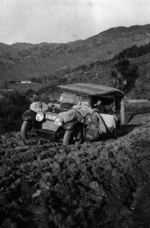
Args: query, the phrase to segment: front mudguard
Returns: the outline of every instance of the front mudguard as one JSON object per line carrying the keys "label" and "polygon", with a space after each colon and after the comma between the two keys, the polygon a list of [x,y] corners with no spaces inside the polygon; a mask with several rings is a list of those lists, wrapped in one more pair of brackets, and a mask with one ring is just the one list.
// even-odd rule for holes
{"label": "front mudguard", "polygon": [[26,110],[28,111],[25,111],[22,115],[23,120],[25,121],[32,120],[30,121],[34,122],[36,114],[36,113],[31,110]]}
{"label": "front mudguard", "polygon": [[82,126],[83,128],[83,123],[80,122],[76,120],[72,121],[71,121],[64,124],[64,129],[68,131],[72,130],[76,127],[78,126]]}

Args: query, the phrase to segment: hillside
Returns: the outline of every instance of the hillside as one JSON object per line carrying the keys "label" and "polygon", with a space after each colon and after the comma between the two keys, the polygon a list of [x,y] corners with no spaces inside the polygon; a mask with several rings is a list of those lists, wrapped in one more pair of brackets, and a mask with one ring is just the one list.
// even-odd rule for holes
{"label": "hillside", "polygon": [[[59,143],[34,136],[26,145],[22,142],[19,130],[22,122],[21,114],[28,109],[30,102],[28,93],[20,93],[16,91],[3,96],[0,100],[0,116],[1,128],[0,141],[0,227],[7,228],[45,228],[49,227],[60,228],[131,228],[150,227],[150,163],[150,105],[148,101],[141,102],[126,100],[125,107],[125,112],[129,122],[117,129],[117,140],[109,139],[91,143],[87,142],[79,146],[64,146]],[[49,81],[37,93],[45,102],[58,83],[91,82],[110,86],[114,85],[114,78],[123,75],[123,83],[127,79],[130,85],[126,94],[127,98],[150,98],[150,25],[113,28],[88,39],[64,44],[49,44],[45,43],[37,44],[16,43],[12,45],[0,44],[0,85],[6,80],[11,81],[28,79],[34,77],[38,78],[46,76]],[[11,83],[15,88],[16,84]]]}
{"label": "hillside", "polygon": [[23,80],[28,79],[32,77],[36,77],[50,76],[55,72],[62,69],[75,68],[82,65],[86,65],[88,66],[92,63],[98,61],[104,61],[112,58],[121,51],[134,45],[140,46],[146,44],[150,42],[150,25],[146,25],[142,26],[137,26],[112,28],[101,33],[95,36],[89,38],[85,40],[81,40],[73,42],[56,44],[57,43],[48,43],[34,44],[18,43],[10,45],[0,43],[0,83],[6,80],[11,81]]}

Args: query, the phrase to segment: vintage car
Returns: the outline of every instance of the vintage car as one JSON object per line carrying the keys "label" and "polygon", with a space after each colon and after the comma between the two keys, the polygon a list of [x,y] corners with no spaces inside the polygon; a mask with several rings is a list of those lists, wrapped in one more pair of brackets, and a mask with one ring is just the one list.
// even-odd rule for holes
{"label": "vintage car", "polygon": [[[104,113],[108,116],[114,116],[120,121],[120,113],[121,103],[124,93],[118,89],[109,87],[96,84],[84,83],[74,83],[76,84],[62,85],[58,86],[58,90],[60,94],[57,102],[53,103],[46,104],[42,102],[37,102],[30,105],[30,110],[28,110],[22,115],[23,121],[21,128],[21,136],[24,142],[27,143],[31,136],[36,134],[42,137],[45,137],[56,141],[61,142],[65,145],[72,144],[81,143],[88,140],[92,141],[96,140],[101,136],[96,134],[90,133],[90,128],[92,121],[91,114],[86,115],[86,118],[78,119],[77,117],[64,122],[62,118],[60,118],[61,114],[69,112],[74,106],[78,106],[85,103],[90,110],[95,110],[98,112],[96,105],[100,100],[100,106],[103,106],[103,110],[100,110],[100,113]],[[117,120],[117,124],[121,122]],[[37,110],[36,107],[34,107],[38,104]]]}

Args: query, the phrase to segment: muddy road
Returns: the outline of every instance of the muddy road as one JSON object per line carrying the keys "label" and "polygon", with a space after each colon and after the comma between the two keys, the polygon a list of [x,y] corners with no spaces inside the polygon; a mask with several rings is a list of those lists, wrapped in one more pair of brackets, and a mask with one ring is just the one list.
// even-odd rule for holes
{"label": "muddy road", "polygon": [[25,227],[31,228],[36,227],[41,227],[45,228],[50,227],[67,228],[88,227],[119,228],[150,227],[150,220],[148,215],[150,214],[150,201],[149,203],[150,189],[149,179],[150,171],[150,123],[140,126],[131,125],[125,126],[118,132],[119,136],[117,140],[110,140],[84,144],[79,148],[72,146],[62,146],[52,142],[37,138],[32,139],[28,145],[24,145],[20,139],[20,133],[5,134],[0,137],[0,227],[14,228]]}

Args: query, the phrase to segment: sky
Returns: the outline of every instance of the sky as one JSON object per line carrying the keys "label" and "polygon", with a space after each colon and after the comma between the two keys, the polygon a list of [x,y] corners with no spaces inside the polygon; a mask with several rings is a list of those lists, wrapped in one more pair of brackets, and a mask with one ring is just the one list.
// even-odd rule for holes
{"label": "sky", "polygon": [[139,25],[150,24],[150,0],[0,0],[0,43],[12,44],[17,42],[36,43],[46,42],[53,43],[64,43],[81,39],[85,39],[100,33],[101,32],[113,27]]}

